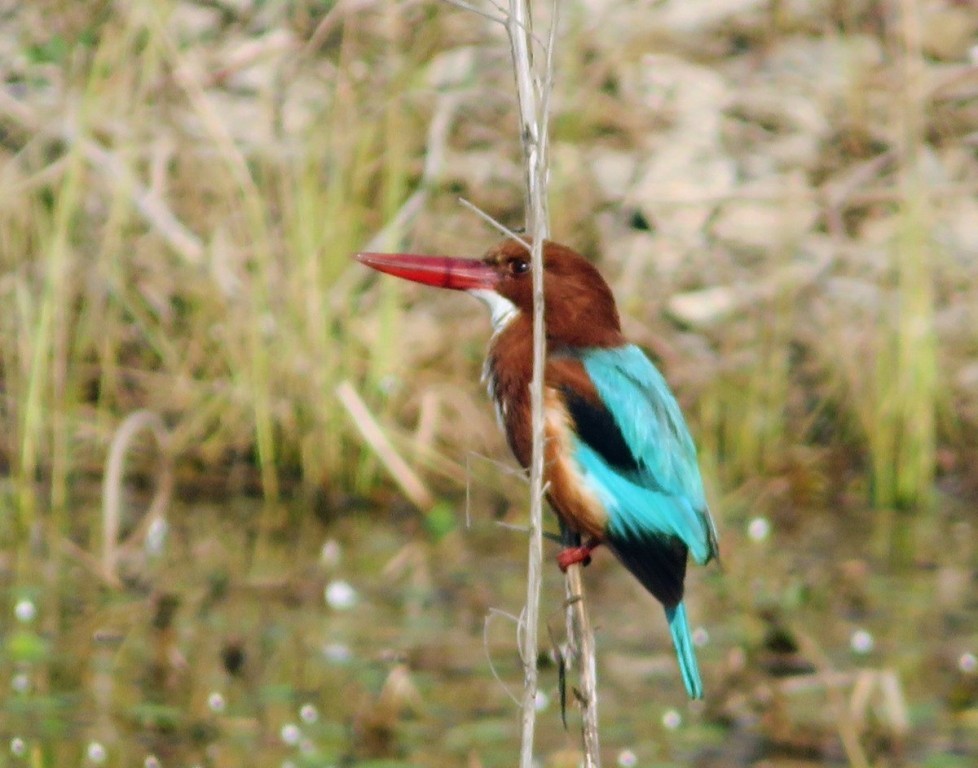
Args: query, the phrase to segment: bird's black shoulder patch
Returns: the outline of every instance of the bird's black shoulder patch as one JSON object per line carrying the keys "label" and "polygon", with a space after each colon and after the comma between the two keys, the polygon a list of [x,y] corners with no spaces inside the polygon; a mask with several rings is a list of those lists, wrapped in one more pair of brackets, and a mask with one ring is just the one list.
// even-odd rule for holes
{"label": "bird's black shoulder patch", "polygon": [[580,439],[594,450],[612,467],[621,471],[639,471],[639,464],[627,443],[611,412],[602,405],[594,403],[578,394],[569,387],[561,387],[561,392],[574,423],[575,431]]}

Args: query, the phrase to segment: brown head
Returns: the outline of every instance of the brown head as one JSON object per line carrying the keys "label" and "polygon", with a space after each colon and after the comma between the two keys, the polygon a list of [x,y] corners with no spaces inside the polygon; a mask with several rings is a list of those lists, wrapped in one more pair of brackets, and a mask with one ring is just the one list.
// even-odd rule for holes
{"label": "brown head", "polygon": [[[493,247],[479,260],[397,254],[360,253],[356,256],[359,261],[377,270],[420,283],[469,292],[487,304],[492,314],[493,325],[497,331],[519,317],[528,325],[532,315],[532,273],[529,253],[523,244],[513,239],[507,239]],[[592,264],[570,248],[547,240],[543,247],[545,320],[549,345],[555,346],[587,347],[592,346],[620,346],[623,342],[618,313],[610,288]]]}

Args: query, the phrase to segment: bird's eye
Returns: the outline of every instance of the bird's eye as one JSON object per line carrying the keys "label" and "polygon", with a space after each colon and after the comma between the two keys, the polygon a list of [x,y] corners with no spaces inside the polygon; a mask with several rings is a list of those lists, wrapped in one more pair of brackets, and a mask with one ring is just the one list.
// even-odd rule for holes
{"label": "bird's eye", "polygon": [[517,259],[512,262],[510,266],[512,274],[517,275],[524,274],[529,271],[530,265],[528,261],[523,259]]}

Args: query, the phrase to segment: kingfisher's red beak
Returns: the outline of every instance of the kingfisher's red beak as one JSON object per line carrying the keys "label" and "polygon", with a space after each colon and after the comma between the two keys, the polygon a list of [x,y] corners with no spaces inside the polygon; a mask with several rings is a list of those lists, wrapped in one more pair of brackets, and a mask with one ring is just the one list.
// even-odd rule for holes
{"label": "kingfisher's red beak", "polygon": [[416,282],[432,286],[457,290],[494,289],[498,282],[498,276],[495,270],[481,261],[461,258],[424,256],[411,254],[358,253],[355,258],[360,262],[378,271]]}

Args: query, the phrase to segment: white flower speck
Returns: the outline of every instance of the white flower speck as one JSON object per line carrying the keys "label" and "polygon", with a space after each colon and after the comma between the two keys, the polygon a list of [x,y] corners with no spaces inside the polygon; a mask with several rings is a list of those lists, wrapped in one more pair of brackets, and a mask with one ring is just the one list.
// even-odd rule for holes
{"label": "white flower speck", "polygon": [[853,651],[859,654],[866,654],[873,650],[875,644],[873,636],[867,631],[863,629],[859,629],[854,632],[851,637],[850,644]]}
{"label": "white flower speck", "polygon": [[107,757],[107,752],[104,746],[99,741],[93,741],[88,744],[86,751],[86,755],[88,760],[93,763],[98,764],[104,763]]}
{"label": "white flower speck", "polygon": [[337,610],[346,610],[354,607],[357,603],[359,598],[355,589],[346,581],[339,580],[328,583],[324,591],[325,602],[331,607]]}
{"label": "white flower speck", "polygon": [[17,693],[22,694],[27,692],[30,690],[31,684],[30,676],[25,672],[21,672],[14,675],[11,679],[11,688]]}
{"label": "white flower speck", "polygon": [[21,599],[15,604],[14,611],[15,617],[22,623],[30,623],[36,617],[37,611],[35,603],[29,599]]}
{"label": "white flower speck", "polygon": [[764,517],[755,517],[749,522],[747,530],[748,536],[752,541],[761,542],[767,539],[770,534],[771,528],[770,521]]}
{"label": "white flower speck", "polygon": [[301,738],[301,732],[298,726],[293,723],[288,723],[283,725],[280,732],[280,736],[282,740],[286,745],[293,746],[297,745]]}
{"label": "white flower speck", "polygon": [[662,722],[663,726],[668,730],[676,730],[682,725],[682,716],[676,709],[668,709],[663,713]]}
{"label": "white flower speck", "polygon": [[630,749],[624,749],[619,754],[617,758],[617,765],[621,768],[632,768],[638,764],[638,758],[634,751]]}
{"label": "white flower speck", "polygon": [[210,693],[207,700],[208,708],[213,712],[219,714],[224,712],[226,708],[226,699],[220,692],[216,691]]}

